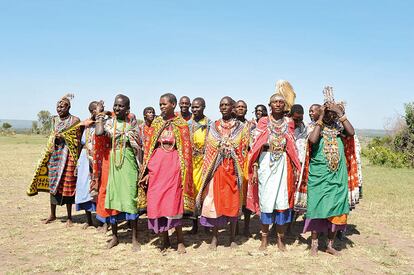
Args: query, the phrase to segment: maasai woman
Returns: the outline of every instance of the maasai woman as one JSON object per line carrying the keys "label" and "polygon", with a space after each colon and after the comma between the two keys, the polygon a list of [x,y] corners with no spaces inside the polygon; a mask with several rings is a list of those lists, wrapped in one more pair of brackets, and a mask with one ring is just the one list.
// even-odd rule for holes
{"label": "maasai woman", "polygon": [[92,101],[88,107],[91,117],[81,123],[83,130],[81,141],[82,148],[77,165],[77,172],[76,193],[75,197],[76,209],[78,211],[85,210],[87,218],[87,223],[84,224],[83,229],[93,226],[92,217],[92,212],[96,212],[96,203],[92,193],[93,191],[93,179],[92,174],[93,162],[94,140],[96,114],[104,110],[98,111],[97,109],[98,105],[98,101]]}
{"label": "maasai woman", "polygon": [[[206,140],[211,122],[204,114],[205,105],[205,101],[202,97],[198,97],[193,100],[191,106],[191,110],[193,115],[192,119],[188,122],[190,131],[190,136],[192,145],[193,159],[192,158],[193,166],[194,197],[194,200],[196,198],[201,187],[202,181],[202,169],[204,157]],[[193,227],[190,232],[193,234],[197,233],[198,227],[198,220],[197,215],[199,214],[195,212],[196,216],[193,222]]]}
{"label": "maasai woman", "polygon": [[[235,116],[238,121],[245,125],[248,129],[248,142],[245,148],[243,148],[242,153],[244,158],[247,158],[247,155],[250,148],[250,144],[252,140],[252,131],[256,125],[252,121],[248,121],[245,117],[247,113],[247,103],[243,100],[239,100],[235,103],[234,112]],[[242,210],[244,218],[244,226],[243,235],[249,238],[250,234],[249,226],[250,224],[250,218],[252,213],[246,206],[246,201],[248,186],[248,164],[245,160],[243,168],[243,185],[242,189],[243,195],[242,206]],[[236,234],[239,234],[239,223],[237,223],[236,230]]]}
{"label": "maasai woman", "polygon": [[103,118],[104,114],[97,115],[97,120],[95,134],[97,136],[105,135],[110,138],[111,142],[110,152],[103,156],[101,183],[99,190],[97,213],[97,218],[102,222],[110,222],[113,236],[111,241],[107,244],[109,249],[115,246],[119,243],[118,237],[117,222],[123,220],[131,221],[132,231],[132,242],[134,251],[140,250],[140,245],[138,241],[137,221],[138,217],[137,205],[137,184],[139,164],[139,158],[141,147],[139,133],[135,116],[129,113],[130,107],[130,101],[127,96],[120,94],[115,97],[113,108],[113,116],[104,123]]}
{"label": "maasai woman", "polygon": [[156,116],[155,113],[155,111],[153,107],[145,107],[143,113],[144,119],[144,123],[143,123],[139,126],[140,134],[140,135],[142,139],[142,144],[144,144],[151,134],[152,129],[151,125]]}
{"label": "maasai woman", "polygon": [[243,170],[244,160],[243,151],[246,147],[248,143],[248,128],[242,123],[233,117],[234,100],[229,97],[223,97],[220,102],[220,111],[223,117],[211,125],[207,140],[205,157],[203,165],[203,183],[197,198],[197,205],[201,212],[201,217],[200,221],[201,225],[208,227],[213,227],[213,237],[209,248],[216,251],[218,243],[218,227],[225,225],[230,221],[230,234],[229,243],[232,248],[237,247],[235,240],[235,233],[237,220],[241,209],[242,199]]}
{"label": "maasai woman", "polygon": [[[177,104],[177,100],[174,94],[168,93],[160,97],[160,103],[161,116],[154,119],[152,126],[153,130],[152,134],[145,145],[144,164],[142,169],[142,173],[139,206],[140,211],[146,211],[148,218],[148,227],[156,233],[161,233],[162,237],[162,251],[170,247],[170,241],[168,235],[168,230],[174,227],[177,234],[178,253],[186,253],[182,230],[182,219],[184,215],[193,217],[194,213],[193,183],[192,172],[192,151],[188,123],[182,118],[174,114],[174,110]],[[145,198],[145,189],[147,201],[141,200],[141,198]]]}
{"label": "maasai woman", "polygon": [[[76,162],[78,158],[79,146],[79,140],[80,132],[78,126],[80,121],[78,117],[73,116],[69,112],[71,106],[70,101],[73,97],[73,95],[67,95],[60,100],[57,105],[57,109],[58,116],[54,117],[52,121],[52,127],[55,137],[54,144],[54,148],[48,164],[49,178],[49,187],[51,195],[51,213],[48,219],[44,223],[48,223],[56,219],[56,205],[62,205],[66,204],[68,218],[67,222],[67,226],[72,226],[72,205],[75,201],[76,179],[75,171],[76,167]],[[61,133],[73,127],[77,127],[76,135],[71,138],[75,139],[71,142]]]}
{"label": "maasai woman", "polygon": [[320,109],[320,115],[315,124],[315,128],[310,134],[309,139],[309,143],[302,180],[298,192],[296,206],[298,210],[306,209],[306,218],[303,232],[312,231],[312,236],[311,255],[317,255],[318,247],[318,232],[324,232],[328,234],[328,243],[326,252],[335,255],[339,253],[334,249],[333,244],[336,232],[345,228],[350,207],[356,202],[357,198],[358,184],[357,167],[354,146],[354,128],[348,120],[340,106],[334,103],[332,92],[332,88],[326,87],[324,91],[325,97],[325,104]]}
{"label": "maasai woman", "polygon": [[[276,224],[277,240],[278,249],[285,252],[284,236],[286,229],[286,225],[292,221],[296,178],[297,171],[300,171],[300,165],[293,135],[294,131],[294,122],[284,115],[286,110],[285,99],[283,95],[279,94],[274,94],[270,99],[271,116],[260,118],[256,130],[255,139],[249,158],[249,170],[252,177],[251,183],[255,185],[258,190],[258,196],[252,196],[254,200],[258,201],[259,209],[251,209],[254,211],[260,210],[260,218],[262,225],[262,236],[260,250],[265,250],[268,245],[269,224]],[[255,201],[253,205],[258,204]]]}
{"label": "maasai woman", "polygon": [[71,93],[58,100],[56,109],[58,116],[52,118],[52,132],[49,138],[47,148],[37,169],[28,191],[28,196],[36,195],[39,191],[50,192],[51,212],[49,217],[43,221],[46,224],[56,220],[56,205],[62,205],[66,204],[68,219],[66,225],[72,227],[72,205],[75,200],[76,178],[75,174],[76,162],[78,158],[80,133],[79,122],[79,118],[72,115],[69,112],[71,105],[70,100],[74,97]]}

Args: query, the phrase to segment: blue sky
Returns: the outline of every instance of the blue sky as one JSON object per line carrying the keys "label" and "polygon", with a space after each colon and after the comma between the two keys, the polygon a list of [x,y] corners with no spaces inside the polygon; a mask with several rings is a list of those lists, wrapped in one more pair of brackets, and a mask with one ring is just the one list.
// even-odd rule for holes
{"label": "blue sky", "polygon": [[10,1],[0,1],[0,119],[35,119],[39,110],[45,109],[54,113],[56,101],[67,92],[75,93],[75,98],[71,112],[83,118],[87,116],[87,107],[90,100],[103,99],[110,109],[116,94],[123,93],[131,97],[132,111],[140,117],[144,106],[158,106],[159,94],[172,92],[179,96],[203,96],[207,103],[206,113],[213,119],[219,118],[218,103],[222,96],[229,95],[236,99],[245,99],[251,112],[256,104],[267,103],[278,79],[288,79],[297,92],[297,101],[307,109],[310,104],[322,101],[322,86],[333,85],[337,99],[346,100],[348,117],[357,128],[381,129],[388,118],[403,114],[403,103],[414,100],[414,18],[414,1],[177,1],[73,1]]}

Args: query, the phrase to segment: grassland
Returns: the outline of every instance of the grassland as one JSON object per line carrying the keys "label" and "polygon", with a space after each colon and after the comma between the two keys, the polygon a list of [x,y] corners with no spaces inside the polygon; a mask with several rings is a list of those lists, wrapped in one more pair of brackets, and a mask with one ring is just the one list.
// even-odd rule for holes
{"label": "grassland", "polygon": [[[393,169],[364,165],[364,197],[357,209],[351,213],[348,230],[343,241],[337,241],[336,247],[341,250],[341,257],[334,257],[321,252],[317,258],[308,257],[309,234],[300,234],[302,223],[298,222],[295,228],[295,236],[288,239],[288,253],[279,253],[273,244],[265,255],[256,251],[259,244],[259,223],[257,217],[253,218],[251,231],[254,233],[252,238],[238,237],[239,248],[235,250],[222,246],[215,252],[210,252],[208,248],[209,236],[202,229],[200,234],[195,236],[186,234],[187,254],[180,256],[173,250],[161,254],[157,247],[158,238],[147,231],[145,219],[140,221],[139,230],[143,251],[136,253],[131,252],[130,236],[131,232],[125,226],[121,226],[121,244],[111,250],[105,249],[106,241],[110,239],[110,233],[102,234],[93,229],[81,230],[85,217],[81,212],[75,214],[75,227],[65,228],[65,208],[58,208],[58,214],[62,219],[48,225],[42,224],[40,220],[48,215],[49,207],[49,195],[43,194],[33,197],[26,196],[25,192],[38,159],[46,142],[46,138],[17,135],[13,137],[0,137],[0,188],[0,208],[2,220],[0,224],[0,274],[39,273],[64,273],[68,274],[91,273],[107,274],[120,273],[138,274],[147,273],[170,273],[175,274],[190,273],[213,274],[228,273],[319,274],[414,274],[414,217],[412,209],[412,197],[414,193],[414,170],[400,169]],[[221,232],[220,243],[225,243],[225,232]],[[188,225],[184,231],[190,230]]]}

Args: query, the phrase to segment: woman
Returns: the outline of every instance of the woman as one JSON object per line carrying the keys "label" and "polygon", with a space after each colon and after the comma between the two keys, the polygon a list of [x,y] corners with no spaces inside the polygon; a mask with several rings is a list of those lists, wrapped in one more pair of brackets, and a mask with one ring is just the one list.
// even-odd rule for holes
{"label": "woman", "polygon": [[137,220],[139,215],[137,209],[137,183],[139,164],[139,158],[141,147],[139,133],[135,116],[129,113],[130,107],[130,101],[127,96],[120,94],[115,97],[113,108],[113,116],[104,123],[103,118],[106,113],[100,113],[97,117],[95,135],[99,137],[103,135],[107,136],[111,142],[110,146],[103,158],[101,178],[101,184],[99,191],[97,213],[97,218],[102,222],[110,222],[113,236],[107,247],[110,249],[119,244],[117,225],[118,221],[126,220],[131,222],[132,230],[132,237],[133,251],[141,250],[138,241]]}
{"label": "woman", "polygon": [[223,117],[211,125],[206,144],[206,151],[203,166],[204,173],[202,183],[203,183],[197,198],[197,205],[201,212],[200,224],[206,227],[213,227],[213,234],[210,249],[216,250],[218,243],[218,228],[230,222],[230,234],[229,243],[232,248],[238,247],[235,241],[235,233],[237,221],[241,207],[242,201],[243,168],[244,162],[243,150],[247,149],[248,139],[248,127],[233,117],[234,100],[229,97],[223,97],[220,102],[220,111]]}
{"label": "woman", "polygon": [[[148,218],[148,227],[156,233],[160,233],[162,237],[162,250],[166,250],[170,245],[168,230],[174,228],[177,235],[177,252],[181,254],[186,252],[182,230],[182,220],[184,215],[192,217],[194,210],[192,166],[192,151],[189,130],[187,122],[181,117],[174,114],[174,110],[177,104],[177,100],[174,94],[167,93],[160,97],[160,104],[161,116],[154,119],[151,126],[153,130],[146,141],[144,153],[144,163],[142,171],[139,207],[140,211],[146,211]],[[145,198],[145,190],[146,192],[146,202],[140,198]]]}
{"label": "woman", "polygon": [[324,232],[328,234],[328,242],[326,252],[336,256],[339,252],[333,248],[336,231],[345,229],[350,208],[357,202],[358,182],[358,172],[355,153],[354,140],[354,128],[345,115],[343,109],[333,101],[331,88],[327,87],[324,92],[326,98],[325,103],[320,109],[320,114],[314,128],[309,137],[309,143],[301,184],[299,189],[295,208],[299,210],[306,209],[306,218],[303,232],[312,231],[311,255],[316,256],[318,251],[318,233]]}
{"label": "woman", "polygon": [[277,246],[281,251],[285,251],[284,235],[286,230],[286,225],[292,222],[293,212],[296,177],[297,171],[300,171],[300,164],[293,135],[294,131],[294,122],[285,116],[286,106],[286,101],[283,95],[279,94],[274,94],[270,99],[269,105],[271,110],[271,115],[260,119],[257,126],[255,136],[255,140],[250,153],[249,170],[252,177],[251,183],[259,190],[254,193],[259,195],[251,198],[257,201],[248,205],[257,205],[258,200],[259,209],[250,209],[257,212],[260,211],[260,218],[262,225],[262,234],[260,250],[265,250],[268,245],[269,224],[275,224],[277,233]]}
{"label": "woman", "polygon": [[75,171],[79,150],[80,129],[79,125],[80,119],[70,114],[72,94],[68,94],[57,102],[56,110],[59,115],[52,118],[52,132],[49,138],[46,151],[36,171],[28,191],[28,195],[36,195],[38,191],[43,191],[50,192],[50,207],[51,211],[50,216],[44,220],[45,225],[56,220],[56,206],[66,204],[68,218],[66,224],[69,227],[73,225],[72,220],[72,205],[75,201],[76,178]]}
{"label": "woman", "polygon": [[91,194],[92,186],[92,170],[94,145],[95,123],[98,101],[92,101],[88,107],[91,117],[85,121],[81,123],[84,128],[81,140],[82,149],[78,160],[77,169],[76,196],[75,194],[76,211],[84,210],[87,217],[87,223],[84,224],[83,229],[93,226],[92,217],[92,212],[96,212],[96,202]]}

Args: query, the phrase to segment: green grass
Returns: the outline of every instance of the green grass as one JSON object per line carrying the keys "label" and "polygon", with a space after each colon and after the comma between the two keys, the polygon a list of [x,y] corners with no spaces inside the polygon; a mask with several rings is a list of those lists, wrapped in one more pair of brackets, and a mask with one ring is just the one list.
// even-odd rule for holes
{"label": "green grass", "polygon": [[9,136],[0,136],[0,145],[4,145],[9,144],[7,145],[14,144],[45,144],[46,146],[47,138],[48,137],[41,135],[33,135],[15,134],[17,135]]}

